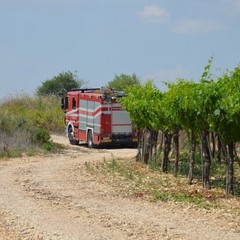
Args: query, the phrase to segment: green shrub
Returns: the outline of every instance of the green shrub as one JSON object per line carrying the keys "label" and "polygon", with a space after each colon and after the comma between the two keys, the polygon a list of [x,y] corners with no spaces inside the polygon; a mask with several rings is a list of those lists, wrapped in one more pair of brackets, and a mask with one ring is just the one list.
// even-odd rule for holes
{"label": "green shrub", "polygon": [[36,128],[35,130],[34,128],[32,139],[33,142],[39,145],[48,144],[50,140],[50,136],[49,132],[45,129],[40,128]]}
{"label": "green shrub", "polygon": [[51,151],[53,148],[52,144],[48,143],[44,143],[43,145],[42,143],[42,149],[46,150],[47,151]]}
{"label": "green shrub", "polygon": [[[20,117],[26,121],[30,125],[38,128],[42,128],[46,129],[51,132],[64,132],[64,114],[60,106],[61,101],[59,97],[53,96],[35,97],[31,97],[24,95],[20,95],[13,98],[5,99],[0,106],[0,112],[6,112],[6,119],[9,119],[9,114],[15,117]],[[9,129],[9,126],[6,127]]]}
{"label": "green shrub", "polygon": [[53,150],[53,145],[50,140],[50,132],[64,132],[64,114],[60,106],[60,98],[52,96],[38,97],[30,97],[23,94],[15,97],[2,100],[0,106],[0,157],[10,157],[13,155],[19,155],[15,151],[28,152],[30,148],[32,153],[35,148],[35,151],[40,148],[49,151]]}

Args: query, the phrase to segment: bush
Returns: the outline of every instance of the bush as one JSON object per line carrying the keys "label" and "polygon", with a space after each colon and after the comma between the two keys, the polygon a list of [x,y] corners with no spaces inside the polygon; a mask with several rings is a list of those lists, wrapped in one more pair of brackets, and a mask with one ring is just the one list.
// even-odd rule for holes
{"label": "bush", "polygon": [[[20,95],[13,98],[5,99],[0,107],[0,113],[5,112],[6,118],[7,121],[3,124],[7,124],[9,117],[13,116],[19,118],[18,124],[20,125],[24,122],[28,123],[31,126],[48,130],[50,132],[64,132],[64,114],[61,108],[61,99],[55,96],[35,97],[30,97],[26,95]],[[11,126],[6,126],[6,129],[11,129]]]}
{"label": "bush", "polygon": [[50,135],[48,131],[45,129],[37,128],[35,129],[34,129],[32,137],[32,142],[33,142],[41,146],[41,145],[46,144],[48,144],[50,141]]}
{"label": "bush", "polygon": [[42,143],[42,148],[47,151],[51,151],[53,148],[52,144],[48,143],[44,143],[43,145]]}
{"label": "bush", "polygon": [[15,151],[27,151],[30,149],[37,149],[42,148],[49,151],[52,150],[52,144],[50,140],[50,131],[59,132],[64,132],[64,114],[61,109],[60,104],[60,99],[54,96],[40,97],[30,97],[26,95],[21,95],[11,98],[1,101],[0,110],[0,156],[9,156]]}

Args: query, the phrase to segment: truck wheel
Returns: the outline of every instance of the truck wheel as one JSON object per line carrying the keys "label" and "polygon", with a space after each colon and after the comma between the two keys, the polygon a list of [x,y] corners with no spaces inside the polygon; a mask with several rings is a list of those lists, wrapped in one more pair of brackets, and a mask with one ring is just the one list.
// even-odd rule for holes
{"label": "truck wheel", "polygon": [[94,147],[93,140],[92,131],[88,131],[87,139],[87,143],[89,148],[93,148]]}
{"label": "truck wheel", "polygon": [[74,140],[74,135],[72,127],[69,127],[68,131],[68,135],[69,141],[71,145],[77,145],[79,142],[80,141]]}

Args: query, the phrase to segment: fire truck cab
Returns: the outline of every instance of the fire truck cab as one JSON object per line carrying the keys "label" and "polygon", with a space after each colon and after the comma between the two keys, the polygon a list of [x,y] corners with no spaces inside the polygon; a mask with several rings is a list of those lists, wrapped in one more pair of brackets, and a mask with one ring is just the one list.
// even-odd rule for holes
{"label": "fire truck cab", "polygon": [[117,92],[110,89],[104,90],[97,88],[86,89],[73,89],[66,94],[65,98],[62,99],[62,108],[65,113],[66,136],[68,137],[71,144],[77,144],[80,142],[86,142],[89,148],[106,144],[121,144],[136,145],[137,139],[136,133],[133,129],[129,113],[122,109],[121,105],[117,101],[117,99],[123,96],[123,92]]}

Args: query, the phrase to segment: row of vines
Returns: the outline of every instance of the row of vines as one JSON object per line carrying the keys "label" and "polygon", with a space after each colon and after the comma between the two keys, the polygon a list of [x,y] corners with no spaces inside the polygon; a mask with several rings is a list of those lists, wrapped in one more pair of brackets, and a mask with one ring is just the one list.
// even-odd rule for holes
{"label": "row of vines", "polygon": [[174,158],[174,172],[177,176],[179,168],[179,137],[181,132],[187,133],[189,144],[189,155],[188,180],[191,185],[194,178],[194,169],[195,165],[196,151],[200,153],[202,161],[202,183],[204,188],[211,188],[211,166],[213,158],[218,159],[223,158],[226,164],[226,194],[234,194],[234,166],[238,167],[236,146],[240,139],[240,66],[238,66],[232,71],[227,71],[220,77],[214,79],[210,72],[212,61],[211,57],[204,71],[199,82],[197,82],[180,79],[175,83],[168,84],[168,91],[163,92],[156,88],[151,81],[141,86],[131,86],[126,91],[126,97],[121,99],[121,104],[129,113],[139,133],[139,143],[137,159],[149,163],[158,154],[159,144],[157,144],[158,133],[162,134],[161,170],[168,173],[169,161],[169,153],[173,148]]}

